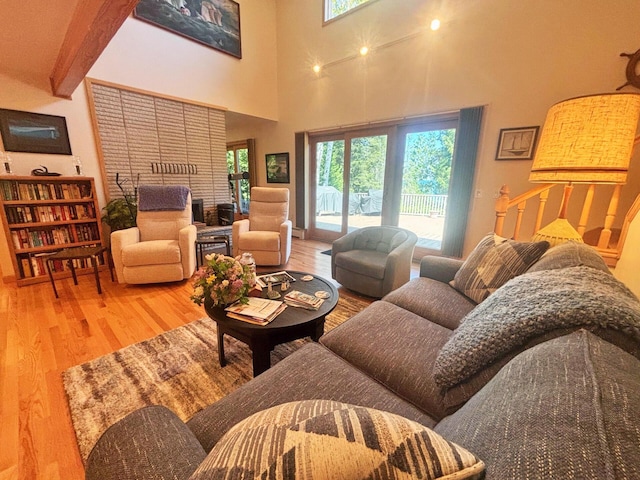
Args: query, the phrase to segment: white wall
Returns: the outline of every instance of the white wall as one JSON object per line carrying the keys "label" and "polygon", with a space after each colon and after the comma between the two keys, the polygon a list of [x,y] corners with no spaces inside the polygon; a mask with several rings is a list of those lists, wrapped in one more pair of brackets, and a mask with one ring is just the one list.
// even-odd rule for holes
{"label": "white wall", "polygon": [[[277,118],[277,71],[275,21],[275,0],[242,0],[240,13],[243,59],[238,59],[131,17],[127,20],[93,67],[87,76],[102,80],[157,93],[196,101],[263,118]],[[2,74],[2,66],[0,62],[0,107],[62,116],[66,117],[73,154],[81,157],[85,174],[95,177],[100,205],[104,207],[105,201],[100,170],[88,103],[84,83],[77,88],[71,101],[52,97],[47,80],[23,82]],[[45,165],[52,171],[72,175],[71,159],[67,156],[14,153],[12,157],[16,175],[28,175],[33,168]],[[3,230],[0,234],[0,269],[3,277],[10,278],[14,273],[5,235]]]}
{"label": "white wall", "polygon": [[[466,254],[493,227],[495,194],[505,182],[516,195],[532,187],[527,181],[531,161],[496,162],[494,158],[500,128],[542,125],[548,108],[556,102],[575,96],[613,91],[625,82],[626,59],[619,58],[620,52],[635,52],[640,46],[640,1],[564,0],[511,1],[507,0],[443,0],[439,2],[378,0],[341,19],[322,26],[322,0],[278,0],[277,24],[278,52],[279,124],[267,137],[257,139],[259,159],[268,151],[294,151],[294,132],[453,110],[476,105],[486,105],[474,191],[481,189],[484,197],[474,200],[465,245]],[[314,61],[329,62],[343,59],[356,51],[365,40],[373,47],[413,34],[426,27],[435,16],[443,22],[439,32],[424,30],[422,34],[370,54],[366,57],[349,60],[329,68],[318,78],[311,70]],[[606,208],[607,199],[597,199],[593,209]],[[623,208],[632,202],[629,197],[620,204]],[[574,204],[581,203],[576,191]],[[635,173],[636,191],[639,178]],[[636,151],[635,163],[640,162]]]}
{"label": "white wall", "polygon": [[640,298],[640,275],[638,271],[640,264],[640,251],[637,246],[640,245],[640,215],[636,215],[629,227],[625,243],[625,247],[613,273],[617,279],[625,283],[634,294]]}

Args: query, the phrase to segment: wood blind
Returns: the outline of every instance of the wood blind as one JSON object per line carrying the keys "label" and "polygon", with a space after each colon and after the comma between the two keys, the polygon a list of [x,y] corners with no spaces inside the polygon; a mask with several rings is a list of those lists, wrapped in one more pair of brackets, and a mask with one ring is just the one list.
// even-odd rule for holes
{"label": "wood blind", "polygon": [[133,194],[133,184],[139,176],[139,184],[162,185],[184,185],[190,187],[193,199],[203,199],[203,207],[208,208],[230,201],[230,194],[226,161],[226,136],[224,111],[205,106],[192,104],[92,82],[90,91],[93,98],[94,116],[101,152],[107,198],[116,198],[122,195],[115,181],[118,173],[121,180],[128,180],[125,186]]}

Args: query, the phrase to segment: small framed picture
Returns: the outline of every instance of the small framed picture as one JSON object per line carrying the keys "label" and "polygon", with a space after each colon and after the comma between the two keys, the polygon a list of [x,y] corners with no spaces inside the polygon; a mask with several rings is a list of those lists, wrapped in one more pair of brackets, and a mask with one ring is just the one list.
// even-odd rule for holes
{"label": "small framed picture", "polygon": [[496,155],[496,160],[529,160],[533,158],[539,129],[539,126],[533,126],[529,127],[511,128],[500,129],[498,145]]}
{"label": "small framed picture", "polygon": [[289,164],[289,153],[284,153],[266,154],[266,161],[267,183],[290,183]]}

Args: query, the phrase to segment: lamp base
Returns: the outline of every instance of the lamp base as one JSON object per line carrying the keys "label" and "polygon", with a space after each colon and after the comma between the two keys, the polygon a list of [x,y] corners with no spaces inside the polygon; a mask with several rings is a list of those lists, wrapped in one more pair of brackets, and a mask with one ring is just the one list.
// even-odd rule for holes
{"label": "lamp base", "polygon": [[583,238],[565,218],[558,218],[541,229],[533,236],[532,241],[548,241],[551,247],[567,242],[572,241],[583,243]]}

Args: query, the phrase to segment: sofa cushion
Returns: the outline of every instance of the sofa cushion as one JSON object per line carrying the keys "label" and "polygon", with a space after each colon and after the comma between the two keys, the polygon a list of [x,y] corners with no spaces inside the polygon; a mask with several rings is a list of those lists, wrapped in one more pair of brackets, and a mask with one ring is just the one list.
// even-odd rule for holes
{"label": "sofa cushion", "polygon": [[382,252],[375,250],[351,250],[338,253],[335,258],[335,264],[337,268],[341,268],[349,271],[380,280],[384,278],[386,262],[388,257],[387,253]]}
{"label": "sofa cushion", "polygon": [[280,235],[279,231],[267,231],[257,230],[253,231],[243,232],[238,238],[238,248],[244,251],[250,251],[254,250],[265,251],[279,251],[280,247]]}
{"label": "sofa cushion", "polygon": [[194,435],[175,413],[163,406],[153,405],[136,410],[107,429],[93,448],[86,462],[86,480],[116,480],[140,478],[188,478],[206,457],[206,453]]}
{"label": "sofa cushion", "polygon": [[527,271],[530,266],[538,260],[549,247],[549,243],[545,241],[539,242],[518,242],[500,237],[492,233],[484,237],[474,249],[455,275],[452,286],[479,304],[510,279]]}
{"label": "sofa cushion", "polygon": [[529,268],[528,272],[557,269],[575,266],[588,266],[609,273],[610,271],[601,255],[592,247],[586,244],[571,241],[553,247],[547,250],[541,258]]}
{"label": "sofa cushion", "polygon": [[[248,383],[194,415],[187,423],[207,452],[208,452],[230,427],[254,413],[279,404],[294,401],[319,398],[355,404],[387,411],[403,416],[429,427],[435,425],[435,421],[424,412],[394,394],[374,380],[355,368],[326,348],[316,343],[309,343]],[[232,363],[224,368],[234,368]]]}
{"label": "sofa cushion", "polygon": [[640,345],[640,301],[620,282],[607,272],[584,266],[527,273],[511,280],[467,315],[457,330],[440,352],[436,361],[434,372],[437,383],[444,388],[452,387],[535,338],[558,329],[571,328],[595,327],[623,332],[634,340],[634,345]]}
{"label": "sofa cushion", "polygon": [[345,360],[401,397],[412,403],[436,419],[442,418],[446,413],[441,392],[433,377],[433,367],[439,351],[451,336],[452,331],[404,309],[385,301],[378,301],[320,338],[320,342]]}
{"label": "sofa cushion", "polygon": [[447,284],[430,278],[413,278],[408,283],[386,295],[383,300],[387,301],[416,314],[430,321],[452,330],[458,327],[462,319],[467,314],[475,307],[476,303]]}
{"label": "sofa cushion", "polygon": [[176,263],[181,263],[181,252],[178,240],[149,240],[125,246],[122,250],[122,262],[125,267],[153,265],[162,265]]}
{"label": "sofa cushion", "polygon": [[585,331],[579,331],[538,345],[515,357],[479,392],[455,413],[440,422],[434,429],[446,438],[472,451],[487,464],[487,479],[517,478],[530,480],[554,478],[570,479],[640,478],[640,463],[637,455],[640,436],[636,421],[640,416],[640,361],[611,344]]}
{"label": "sofa cushion", "polygon": [[274,478],[285,479],[339,479],[352,480],[374,478],[415,479],[455,478],[459,479],[480,478],[484,469],[483,462],[466,450],[447,441],[431,430],[411,420],[383,411],[325,400],[308,400],[283,404],[255,414],[236,425],[223,437],[192,476],[192,480],[241,478],[246,479]]}

